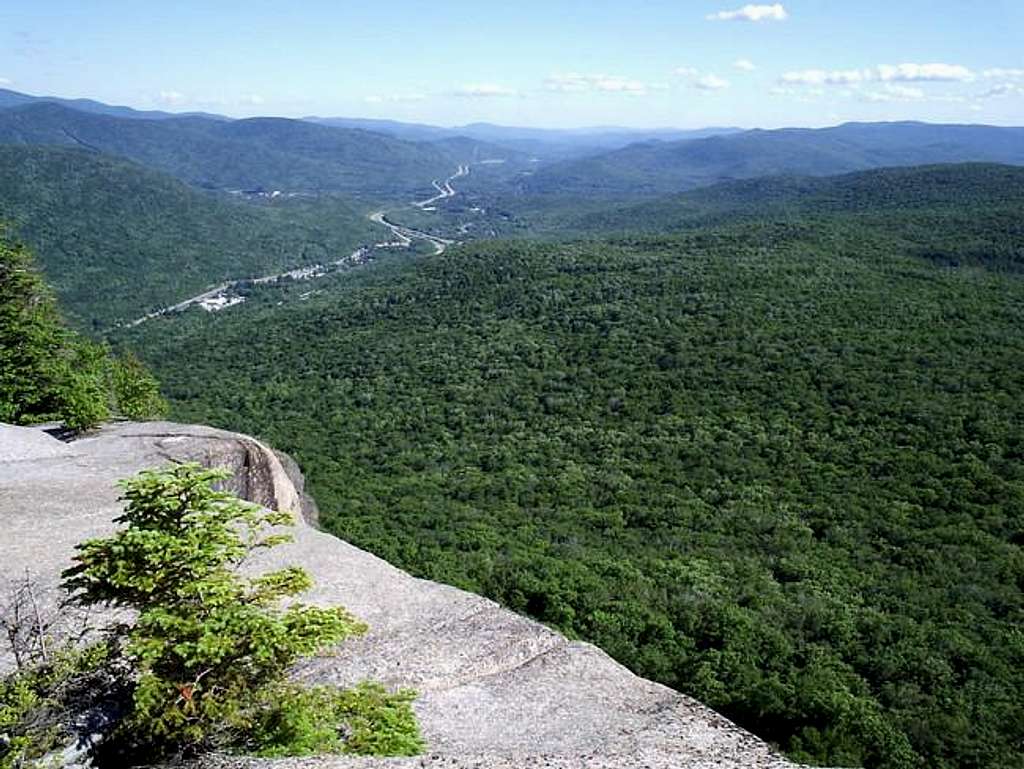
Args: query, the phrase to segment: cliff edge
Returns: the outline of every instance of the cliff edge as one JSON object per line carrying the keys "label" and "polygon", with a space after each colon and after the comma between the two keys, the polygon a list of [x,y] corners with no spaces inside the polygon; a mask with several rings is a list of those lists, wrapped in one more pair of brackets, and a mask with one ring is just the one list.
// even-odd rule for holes
{"label": "cliff edge", "polygon": [[[750,767],[780,769],[792,766],[759,740],[693,699],[634,675],[592,645],[570,641],[542,625],[505,610],[487,599],[444,585],[421,580],[300,520],[292,544],[266,552],[257,569],[297,563],[309,571],[316,583],[310,602],[344,605],[372,627],[365,637],[345,642],[334,655],[303,663],[295,676],[312,682],[348,685],[370,678],[392,687],[412,687],[420,693],[415,706],[428,748],[424,756],[408,759],[322,758],[265,760],[217,757],[202,760],[203,767],[424,767],[508,769],[545,768],[658,769]],[[205,427],[164,423],[118,423],[66,445],[39,429],[0,426],[0,524],[3,528],[0,579],[15,579],[29,571],[44,584],[55,585],[80,540],[109,533],[120,510],[116,481],[167,462],[193,460],[232,469],[230,486],[239,496],[269,507],[315,516],[294,463],[250,437]],[[0,673],[11,667],[11,660],[0,655]]]}

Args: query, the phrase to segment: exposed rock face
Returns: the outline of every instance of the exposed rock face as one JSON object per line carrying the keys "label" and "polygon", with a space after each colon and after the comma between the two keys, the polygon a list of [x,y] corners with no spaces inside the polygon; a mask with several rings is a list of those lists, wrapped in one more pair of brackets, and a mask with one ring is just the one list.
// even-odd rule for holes
{"label": "exposed rock face", "polygon": [[[336,757],[297,760],[205,759],[202,766],[349,767],[568,768],[792,767],[760,741],[694,700],[634,675],[591,645],[570,641],[539,624],[504,610],[489,600],[446,586],[416,579],[377,558],[300,521],[293,544],[267,551],[255,569],[299,563],[317,581],[309,601],[344,605],[372,626],[368,636],[345,643],[335,655],[307,662],[295,674],[304,680],[348,685],[369,678],[419,691],[416,708],[428,746],[427,755],[413,759],[364,759]],[[115,481],[171,460],[196,460],[233,469],[231,488],[250,500],[279,509],[302,511],[302,494],[290,477],[300,475],[253,438],[207,428],[160,423],[111,425],[66,447],[37,430],[0,430],[0,523],[3,527],[0,577],[23,575],[27,568],[45,582],[56,583],[77,542],[112,531],[112,519],[120,512]],[[0,657],[0,670],[11,664]]]}
{"label": "exposed rock face", "polygon": [[0,424],[0,462],[24,461],[65,456],[71,453],[71,449],[65,444],[55,439],[38,428]]}
{"label": "exposed rock face", "polygon": [[297,463],[287,454],[276,449],[273,451],[300,498],[302,516],[306,522],[315,527],[319,524],[319,510],[317,504],[311,495],[305,491],[305,479]]}

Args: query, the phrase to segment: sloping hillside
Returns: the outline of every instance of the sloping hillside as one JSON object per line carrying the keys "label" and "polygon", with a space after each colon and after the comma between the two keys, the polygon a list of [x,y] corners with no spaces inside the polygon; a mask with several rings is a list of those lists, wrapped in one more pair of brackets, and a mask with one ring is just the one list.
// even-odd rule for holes
{"label": "sloping hillside", "polygon": [[[308,769],[581,769],[672,769],[713,766],[717,769],[797,769],[762,742],[691,698],[637,677],[588,644],[574,642],[533,621],[502,609],[492,602],[451,587],[417,579],[374,556],[299,521],[293,544],[267,551],[245,567],[263,570],[299,564],[314,578],[316,603],[345,606],[371,627],[367,636],[347,641],[337,652],[304,663],[300,674],[304,682],[340,686],[371,680],[418,691],[416,710],[427,745],[426,755],[413,758],[306,757],[298,761]],[[7,539],[0,567],[0,585],[33,576],[43,615],[48,617],[61,570],[68,567],[76,544],[87,538],[109,535],[122,508],[116,481],[170,461],[196,461],[230,470],[229,488],[248,500],[298,513],[301,476],[282,465],[276,453],[253,438],[194,425],[158,423],[109,425],[68,446],[39,431],[0,425],[0,515]],[[206,769],[295,769],[295,760],[230,756],[203,756],[187,766]],[[13,663],[0,645],[0,674]],[[119,768],[126,763],[115,760],[100,765]]]}
{"label": "sloping hillside", "polygon": [[634,198],[664,195],[724,181],[770,175],[828,175],[889,166],[906,166],[941,163],[982,162],[1024,164],[1024,128],[908,123],[849,124],[825,129],[758,130],[681,142],[638,144],[601,156],[549,166],[522,182],[523,194],[591,197]]}
{"label": "sloping hillside", "polygon": [[[985,264],[988,268],[1024,269],[1024,218],[1017,215],[1024,210],[1024,167],[986,164],[960,164],[872,170],[830,177],[768,177],[724,183],[638,204],[613,207],[572,215],[569,208],[553,214],[547,226],[562,236],[619,232],[661,233],[687,231],[713,225],[770,218],[779,221],[843,215],[863,225],[876,225],[908,239],[922,254],[932,253],[946,262]],[[1007,231],[1000,247],[992,246],[992,232]],[[944,239],[945,245],[937,251],[925,245],[935,238]]]}
{"label": "sloping hillside", "polygon": [[71,99],[52,96],[39,96],[22,93],[8,89],[0,88],[0,109],[43,103],[55,103],[75,110],[133,119],[165,119],[199,115],[214,119],[227,120],[222,116],[206,113],[175,113],[158,110],[139,110],[124,106],[109,105],[92,99],[82,98]]}
{"label": "sloping hillside", "polygon": [[229,121],[193,117],[156,120],[128,119],[73,110],[52,102],[0,110],[0,144],[18,144],[75,146],[127,158],[195,185],[217,188],[257,188],[295,192],[343,192],[371,199],[404,198],[430,186],[431,180],[451,174],[463,155],[426,143],[413,143],[358,129],[334,128],[293,120],[269,118]]}
{"label": "sloping hillside", "polygon": [[[157,369],[179,417],[255,432],[296,455],[307,469],[325,528],[421,576],[465,587],[598,645],[635,671],[695,696],[803,761],[878,769],[1003,769],[1019,759],[1024,681],[1018,628],[1024,619],[1024,300],[1024,282],[1000,263],[1024,248],[1018,193],[997,170],[938,189],[965,169],[912,174],[875,194],[877,212],[774,217],[672,237],[640,236],[573,244],[475,243],[417,262],[366,271],[300,303],[290,289],[267,291],[231,315],[165,319],[122,337]],[[963,222],[976,217],[984,226],[964,233]]]}
{"label": "sloping hillside", "polygon": [[373,240],[376,231],[359,210],[339,198],[284,201],[263,205],[243,204],[199,192],[169,176],[126,161],[85,150],[53,147],[0,146],[0,221],[11,225],[11,235],[31,244],[70,318],[83,327],[104,328],[178,301],[226,279],[259,275],[347,255],[362,242]]}

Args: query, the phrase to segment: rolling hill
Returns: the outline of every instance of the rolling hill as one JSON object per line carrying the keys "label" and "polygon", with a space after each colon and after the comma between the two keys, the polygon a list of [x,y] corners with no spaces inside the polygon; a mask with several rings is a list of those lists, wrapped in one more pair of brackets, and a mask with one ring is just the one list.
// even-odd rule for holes
{"label": "rolling hill", "polygon": [[[918,243],[927,240],[929,229],[947,230],[956,227],[960,234],[958,247],[945,249],[943,258],[1012,270],[1024,270],[1024,251],[1005,249],[997,253],[986,245],[990,228],[1009,229],[1024,239],[1024,221],[1014,215],[1024,209],[1024,167],[989,164],[953,164],[947,165],[880,169],[828,177],[768,177],[724,183],[642,203],[572,214],[570,209],[548,212],[547,231],[561,237],[592,236],[598,233],[659,233],[688,231],[714,225],[768,219],[777,221],[802,220],[841,215],[865,225],[879,224],[894,232],[898,229],[908,240]],[[899,219],[893,219],[892,210],[899,210]]]}
{"label": "rolling hill", "polygon": [[13,235],[33,247],[70,320],[86,328],[104,328],[181,300],[225,279],[254,276],[344,256],[360,244],[380,237],[360,211],[342,199],[296,200],[260,205],[238,202],[200,192],[169,176],[123,160],[80,149],[58,147],[0,146],[0,221],[9,224]]}
{"label": "rolling hill", "polygon": [[599,127],[579,129],[554,129],[514,127],[483,123],[475,123],[451,128],[395,121],[352,118],[328,118],[310,117],[305,120],[325,125],[371,130],[410,140],[436,140],[444,138],[463,137],[490,143],[532,155],[544,160],[575,158],[614,150],[642,141],[677,141],[738,133],[742,129],[725,127],[714,127],[693,130],[679,129],[635,129],[608,127]]}
{"label": "rolling hill", "polygon": [[519,194],[527,196],[627,199],[660,196],[725,181],[783,174],[822,176],[883,167],[970,162],[1024,164],[1024,128],[912,123],[874,123],[870,124],[849,124],[823,129],[758,130],[680,142],[641,143],[598,156],[547,166],[521,182]]}
{"label": "rolling hill", "polygon": [[[296,287],[267,288],[244,306],[213,318],[197,311],[118,333],[118,343],[136,350],[157,370],[178,417],[255,433],[295,455],[307,472],[326,529],[421,576],[465,587],[598,645],[635,670],[699,698],[804,762],[875,769],[1000,769],[1018,764],[1024,718],[1021,628],[1024,604],[1024,281],[1003,263],[1024,249],[1024,209],[1016,169],[962,166],[866,174],[835,180],[776,180],[716,189],[708,200],[753,211],[767,194],[788,197],[794,210],[672,235],[636,235],[574,243],[476,242],[424,260],[380,265],[334,282],[302,303]],[[973,218],[984,224],[965,234],[962,224]]]}
{"label": "rolling hill", "polygon": [[229,119],[219,115],[200,112],[174,113],[158,110],[138,110],[124,106],[111,105],[91,99],[81,98],[71,99],[52,96],[38,96],[26,94],[7,89],[0,88],[0,109],[44,103],[53,103],[80,111],[131,119],[149,119],[153,120],[197,116],[220,120]]}
{"label": "rolling hill", "polygon": [[168,118],[157,120],[125,118],[82,111],[47,102],[0,110],[0,144],[75,146],[121,157],[169,174],[193,185],[221,189],[261,189],[294,192],[340,192],[374,200],[404,199],[430,187],[431,180],[449,175],[460,162],[466,162],[465,149],[418,143],[357,129],[333,128],[296,120],[265,118],[228,121],[197,117]]}

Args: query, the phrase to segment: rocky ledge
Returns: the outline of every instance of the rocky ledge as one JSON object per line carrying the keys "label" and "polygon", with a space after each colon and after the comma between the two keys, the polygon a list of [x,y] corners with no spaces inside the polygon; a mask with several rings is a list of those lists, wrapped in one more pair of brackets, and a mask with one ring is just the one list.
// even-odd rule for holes
{"label": "rocky ledge", "polygon": [[[271,760],[212,758],[203,761],[203,767],[268,767],[318,769],[365,767],[418,767],[499,769],[558,768],[628,769],[793,767],[758,739],[687,696],[638,677],[589,644],[572,642],[542,625],[505,610],[487,599],[444,585],[421,580],[300,520],[293,544],[268,552],[258,569],[298,563],[309,571],[317,583],[309,601],[344,605],[372,627],[365,637],[345,643],[335,654],[305,663],[295,674],[304,680],[345,685],[372,678],[392,687],[412,687],[420,693],[415,706],[428,747],[426,755],[411,759],[364,759],[344,757]],[[29,571],[44,584],[55,585],[80,540],[108,533],[119,510],[115,482],[146,468],[188,459],[229,468],[235,473],[230,487],[243,497],[269,507],[304,512],[308,520],[314,511],[301,491],[301,476],[293,464],[253,438],[209,428],[168,423],[119,423],[66,445],[38,429],[0,426],[0,523],[4,528],[0,577],[13,579]],[[11,664],[0,655],[0,672]]]}

